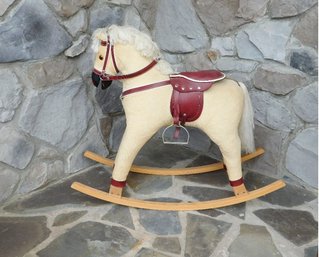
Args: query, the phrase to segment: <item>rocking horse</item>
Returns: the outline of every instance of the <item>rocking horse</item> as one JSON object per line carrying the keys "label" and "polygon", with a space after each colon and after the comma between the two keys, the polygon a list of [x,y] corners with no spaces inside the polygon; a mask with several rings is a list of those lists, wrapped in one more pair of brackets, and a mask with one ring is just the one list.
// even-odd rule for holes
{"label": "rocking horse", "polygon": [[[199,210],[217,208],[240,203],[257,198],[277,190],[285,186],[284,182],[280,180],[261,188],[248,192],[243,181],[241,163],[261,155],[265,151],[260,148],[255,150],[253,135],[253,112],[247,89],[243,83],[227,79],[222,72],[213,70],[193,72],[174,73],[168,63],[160,57],[160,50],[149,36],[131,27],[112,26],[96,30],[93,35],[93,48],[96,54],[92,79],[94,86],[101,84],[103,90],[109,87],[113,80],[122,80],[123,90],[121,97],[127,124],[115,161],[111,160],[89,151],[85,152],[84,156],[101,163],[113,167],[112,178],[109,193],[85,185],[75,181],[71,187],[76,190],[93,197],[109,202],[132,207],[157,210]],[[129,171],[146,174],[167,175],[178,175],[197,174],[226,168],[230,184],[234,193],[233,197],[201,202],[183,202],[179,203],[155,202],[121,197]],[[202,130],[219,146],[224,162],[191,168],[171,169],[152,168],[132,165],[135,157],[144,144],[161,128],[165,127],[174,129],[172,143],[176,143],[182,131],[187,131],[184,123]],[[241,158],[241,151],[248,153]]]}

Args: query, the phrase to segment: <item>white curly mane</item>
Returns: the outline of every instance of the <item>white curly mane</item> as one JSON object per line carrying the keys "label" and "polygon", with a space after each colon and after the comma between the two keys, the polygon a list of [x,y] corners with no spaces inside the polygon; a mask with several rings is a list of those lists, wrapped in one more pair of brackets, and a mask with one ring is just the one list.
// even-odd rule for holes
{"label": "white curly mane", "polygon": [[[93,42],[92,43],[92,48],[95,54],[97,53],[100,44],[100,40],[95,35],[100,34],[105,35],[105,40],[109,36],[111,43],[114,44],[118,43],[123,44],[127,44],[131,45],[143,56],[147,58],[154,59],[162,57],[160,50],[156,43],[152,40],[150,36],[132,27],[128,26],[123,26],[111,25],[110,27],[104,28],[100,28],[94,31],[92,38]],[[174,73],[170,65],[166,60],[160,59],[156,67],[164,74],[170,74]]]}

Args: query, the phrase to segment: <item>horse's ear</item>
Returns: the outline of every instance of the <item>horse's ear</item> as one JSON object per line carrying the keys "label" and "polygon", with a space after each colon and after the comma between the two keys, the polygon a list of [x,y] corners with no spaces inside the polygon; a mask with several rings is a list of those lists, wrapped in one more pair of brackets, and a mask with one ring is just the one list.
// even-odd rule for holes
{"label": "horse's ear", "polygon": [[97,34],[96,32],[95,39],[101,40],[105,40],[105,36],[103,32],[98,32]]}

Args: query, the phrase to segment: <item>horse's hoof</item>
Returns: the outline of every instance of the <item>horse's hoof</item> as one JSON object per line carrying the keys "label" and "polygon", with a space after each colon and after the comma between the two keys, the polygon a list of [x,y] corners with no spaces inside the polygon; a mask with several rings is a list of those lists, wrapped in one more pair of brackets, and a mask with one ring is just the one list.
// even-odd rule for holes
{"label": "horse's hoof", "polygon": [[117,187],[113,185],[111,185],[109,191],[109,193],[115,196],[121,197],[122,196],[123,188],[124,187]]}
{"label": "horse's hoof", "polygon": [[235,195],[237,196],[245,194],[249,193],[248,192],[244,184],[242,184],[238,186],[234,186],[233,189]]}

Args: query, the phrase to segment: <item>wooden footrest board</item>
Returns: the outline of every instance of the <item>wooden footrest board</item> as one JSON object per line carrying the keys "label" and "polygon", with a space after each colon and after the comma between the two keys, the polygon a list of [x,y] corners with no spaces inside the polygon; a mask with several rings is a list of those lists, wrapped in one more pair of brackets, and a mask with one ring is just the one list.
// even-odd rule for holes
{"label": "wooden footrest board", "polygon": [[196,202],[183,202],[179,203],[165,202],[159,202],[142,200],[116,196],[94,188],[88,186],[78,182],[75,182],[70,186],[74,189],[85,194],[98,199],[116,204],[123,205],[129,207],[139,208],[152,210],[173,211],[184,211],[201,210],[219,208],[223,207],[237,204],[251,200],[265,195],[271,193],[284,187],[285,183],[281,180],[278,180],[270,184],[261,188],[251,191],[246,194],[215,200]]}
{"label": "wooden footrest board", "polygon": [[[174,168],[170,169],[150,167],[140,166],[136,165],[132,165],[130,171],[137,173],[147,174],[154,175],[161,175],[165,176],[170,175],[188,175],[205,173],[220,170],[224,168],[224,162],[219,162],[217,163],[195,167],[183,168]],[[84,156],[90,159],[105,165],[112,167],[114,164],[114,160],[103,157],[95,153],[89,151],[85,151]],[[245,162],[261,155],[265,152],[263,148],[257,148],[255,152],[242,156],[241,161]]]}

